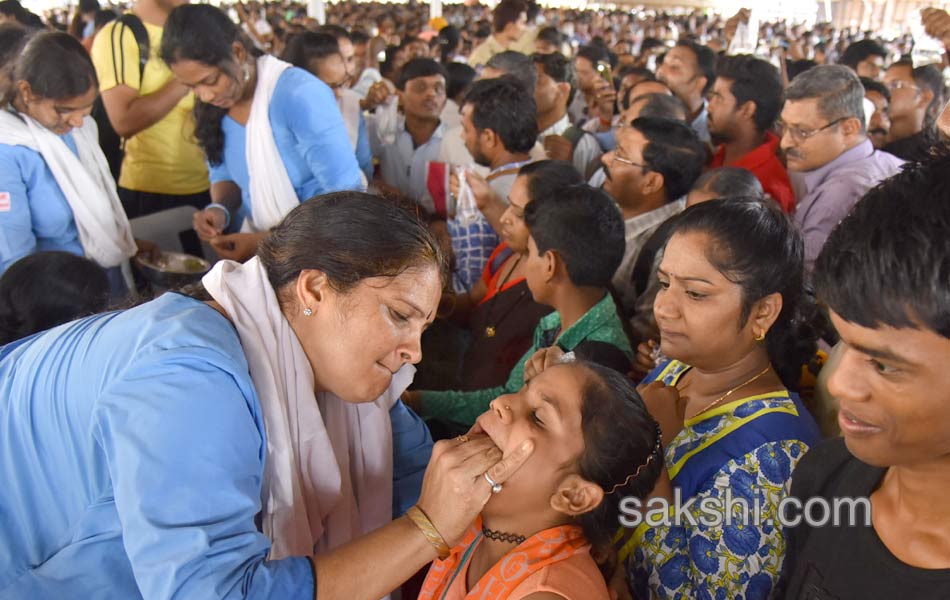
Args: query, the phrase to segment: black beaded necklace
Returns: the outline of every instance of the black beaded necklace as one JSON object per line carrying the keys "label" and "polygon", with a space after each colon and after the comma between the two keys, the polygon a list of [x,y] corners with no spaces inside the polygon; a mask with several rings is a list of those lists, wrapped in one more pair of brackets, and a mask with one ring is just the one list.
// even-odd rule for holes
{"label": "black beaded necklace", "polygon": [[482,533],[486,538],[497,541],[519,545],[526,541],[526,537],[520,535],[504,532],[495,531],[487,528],[483,524]]}

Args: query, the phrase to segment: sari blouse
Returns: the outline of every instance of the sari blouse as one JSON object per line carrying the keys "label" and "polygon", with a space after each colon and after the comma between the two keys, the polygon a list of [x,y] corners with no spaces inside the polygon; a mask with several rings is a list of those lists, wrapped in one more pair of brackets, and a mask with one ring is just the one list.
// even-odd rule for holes
{"label": "sari blouse", "polygon": [[[695,523],[682,514],[679,524],[671,519],[660,525],[641,523],[619,553],[624,562],[635,598],[767,599],[780,574],[785,552],[784,536],[775,519],[782,499],[787,495],[791,474],[796,464],[820,438],[816,425],[795,394],[783,390],[738,399],[687,420],[684,427],[665,449],[664,456],[674,491],[680,490],[682,511],[693,516]],[[726,506],[729,498],[748,502],[750,518],[711,524],[708,512],[700,510],[704,500],[712,506]],[[672,387],[690,367],[677,361],[667,361],[644,378],[644,383],[659,380]],[[755,502],[760,506],[761,519],[754,518]]]}

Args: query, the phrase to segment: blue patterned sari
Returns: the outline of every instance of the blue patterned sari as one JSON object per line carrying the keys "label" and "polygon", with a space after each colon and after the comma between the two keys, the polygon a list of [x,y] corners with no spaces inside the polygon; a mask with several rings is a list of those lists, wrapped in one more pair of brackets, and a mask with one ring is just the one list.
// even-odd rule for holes
{"label": "blue patterned sari", "polygon": [[[674,490],[680,490],[683,505],[692,500],[683,512],[692,515],[694,522],[683,515],[679,523],[641,524],[621,550],[635,598],[766,599],[781,573],[785,545],[782,530],[774,522],[781,500],[787,494],[791,473],[808,448],[820,439],[818,428],[795,394],[783,390],[739,399],[692,417],[665,450],[666,465]],[[724,506],[730,498],[745,501],[751,510],[758,504],[760,520],[735,518],[731,523],[711,523],[709,513],[700,509],[703,499],[711,506]],[[644,383],[659,380],[672,387],[690,367],[675,360],[660,365],[644,379]],[[735,510],[730,511],[736,518],[742,513]]]}

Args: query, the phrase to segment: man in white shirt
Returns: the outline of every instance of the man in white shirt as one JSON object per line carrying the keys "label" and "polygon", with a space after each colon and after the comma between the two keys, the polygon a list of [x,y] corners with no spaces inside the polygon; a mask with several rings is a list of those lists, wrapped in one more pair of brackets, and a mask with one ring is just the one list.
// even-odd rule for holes
{"label": "man in white shirt", "polygon": [[378,147],[376,154],[379,158],[382,181],[419,204],[430,213],[436,209],[427,187],[427,164],[438,159],[444,132],[440,116],[446,101],[446,74],[442,65],[432,59],[418,58],[410,61],[402,68],[397,82],[398,94],[405,118],[403,127],[398,131],[394,143]]}
{"label": "man in white shirt", "polygon": [[665,221],[683,210],[685,203],[685,196],[701,173],[706,157],[705,148],[691,128],[682,122],[642,116],[629,125],[619,128],[617,134],[617,148],[603,156],[606,178],[603,189],[614,198],[624,215],[626,233],[626,252],[612,282],[625,311],[629,315],[636,301],[636,291],[630,283],[633,268],[643,246],[657,228]]}
{"label": "man in white shirt", "polygon": [[569,160],[586,180],[597,167],[603,152],[597,139],[593,134],[571,124],[567,110],[569,102],[575,92],[573,72],[570,61],[558,52],[554,54],[534,54],[533,59],[538,72],[538,80],[535,90],[535,98],[540,142],[546,146],[551,142],[550,137],[559,138],[566,142],[565,147],[570,149]]}

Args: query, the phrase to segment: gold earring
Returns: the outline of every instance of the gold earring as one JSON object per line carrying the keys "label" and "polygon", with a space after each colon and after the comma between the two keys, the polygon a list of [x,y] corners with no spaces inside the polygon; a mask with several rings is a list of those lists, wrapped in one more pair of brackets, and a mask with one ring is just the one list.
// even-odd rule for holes
{"label": "gold earring", "polygon": [[754,334],[754,340],[757,342],[761,342],[765,339],[766,335],[765,332],[760,332],[762,333]]}

